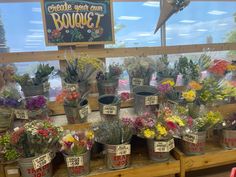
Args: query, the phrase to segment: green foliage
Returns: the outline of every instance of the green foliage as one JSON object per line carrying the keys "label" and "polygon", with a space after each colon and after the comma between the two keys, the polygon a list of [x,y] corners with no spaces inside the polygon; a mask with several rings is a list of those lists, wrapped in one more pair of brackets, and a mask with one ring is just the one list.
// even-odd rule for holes
{"label": "green foliage", "polygon": [[63,76],[66,83],[77,83],[79,80],[78,72],[77,71],[78,59],[75,59],[74,61],[70,63],[71,62],[67,62],[68,66],[67,65],[66,69],[64,73],[62,73],[62,77]]}

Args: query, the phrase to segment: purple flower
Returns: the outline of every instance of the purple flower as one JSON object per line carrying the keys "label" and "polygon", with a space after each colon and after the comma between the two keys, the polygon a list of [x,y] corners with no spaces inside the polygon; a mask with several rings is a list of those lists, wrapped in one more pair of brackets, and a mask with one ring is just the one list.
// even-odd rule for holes
{"label": "purple flower", "polygon": [[46,98],[43,96],[38,96],[34,97],[31,97],[26,100],[26,108],[29,110],[34,110],[42,108],[46,105]]}
{"label": "purple flower", "polygon": [[157,89],[158,89],[160,93],[164,94],[169,92],[169,90],[170,92],[172,88],[170,84],[169,83],[167,84],[163,84],[159,85]]}

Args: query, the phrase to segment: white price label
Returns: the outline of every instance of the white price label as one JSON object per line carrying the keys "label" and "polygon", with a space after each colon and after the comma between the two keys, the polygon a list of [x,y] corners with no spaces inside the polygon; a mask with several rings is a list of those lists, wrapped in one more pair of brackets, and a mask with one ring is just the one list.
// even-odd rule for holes
{"label": "white price label", "polygon": [[15,175],[19,174],[19,169],[9,169],[11,170],[7,170],[7,174],[10,175]]}
{"label": "white price label", "polygon": [[154,144],[154,152],[169,152],[169,143],[168,142],[160,141],[155,141]]}
{"label": "white price label", "polygon": [[133,78],[132,81],[132,85],[137,86],[143,86],[144,84],[144,79],[138,78]]}
{"label": "white price label", "polygon": [[116,146],[116,156],[128,155],[131,154],[131,145],[129,144],[125,145],[120,145]]}
{"label": "white price label", "polygon": [[186,133],[183,137],[183,140],[187,142],[194,143],[192,144],[197,144],[198,142],[198,135],[194,134],[189,134],[191,133],[187,134]]}
{"label": "white price label", "polygon": [[174,139],[170,139],[172,140],[168,141],[168,151],[170,151],[175,148]]}
{"label": "white price label", "polygon": [[103,108],[103,114],[108,115],[117,115],[117,107],[115,106],[108,105],[104,105]]}
{"label": "white price label", "polygon": [[15,115],[17,119],[29,120],[27,119],[29,119],[28,115],[28,111],[23,109],[16,109],[15,111]]}
{"label": "white price label", "polygon": [[65,87],[65,89],[71,91],[77,91],[78,89],[78,84],[67,84],[66,82]]}
{"label": "white price label", "polygon": [[157,105],[158,103],[158,96],[149,96],[145,97],[145,104],[146,106],[151,105]]}
{"label": "white price label", "polygon": [[50,163],[51,161],[51,157],[50,153],[46,153],[48,154],[45,154],[41,156],[40,156],[37,158],[32,160],[32,163],[35,170],[36,170]]}
{"label": "white price label", "polygon": [[88,105],[83,108],[79,110],[79,114],[81,119],[83,119],[88,116],[89,112],[89,106]]}
{"label": "white price label", "polygon": [[67,167],[74,167],[83,166],[84,165],[83,161],[83,157],[81,156],[77,157],[67,157],[66,160]]}
{"label": "white price label", "polygon": [[43,85],[43,91],[44,93],[49,91],[50,89],[50,83],[48,82],[44,82]]}

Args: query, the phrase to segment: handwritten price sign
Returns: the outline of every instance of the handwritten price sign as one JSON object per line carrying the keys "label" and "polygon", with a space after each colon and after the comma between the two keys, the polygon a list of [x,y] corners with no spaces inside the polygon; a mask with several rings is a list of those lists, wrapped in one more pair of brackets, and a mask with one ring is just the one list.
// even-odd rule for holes
{"label": "handwritten price sign", "polygon": [[43,91],[44,93],[49,91],[50,89],[50,83],[49,82],[45,82],[44,84],[43,82]]}
{"label": "handwritten price sign", "polygon": [[103,107],[103,114],[108,115],[117,115],[117,107],[116,106],[106,105],[104,106]]}
{"label": "handwritten price sign", "polygon": [[73,91],[71,92],[76,91],[78,90],[78,84],[71,84],[65,83],[65,89],[69,91]]}
{"label": "handwritten price sign", "polygon": [[36,170],[50,163],[51,161],[51,157],[50,153],[46,153],[48,154],[45,154],[37,158],[32,160],[33,166],[35,170]]}
{"label": "handwritten price sign", "polygon": [[28,115],[28,111],[23,109],[16,109],[15,111],[15,115],[17,119],[28,120],[29,119]]}
{"label": "handwritten price sign", "polygon": [[83,161],[83,157],[81,156],[77,157],[67,157],[66,160],[67,167],[74,167],[83,166],[84,165]]}
{"label": "handwritten price sign", "polygon": [[155,141],[154,144],[154,152],[169,152],[175,147],[174,140],[175,139],[171,139],[171,140],[165,142],[163,141]]}
{"label": "handwritten price sign", "polygon": [[138,78],[133,78],[132,81],[132,85],[137,86],[143,86],[144,84],[144,79]]}
{"label": "handwritten price sign", "polygon": [[158,96],[149,96],[145,97],[145,104],[146,106],[151,105],[157,105],[158,103]]}
{"label": "handwritten price sign", "polygon": [[116,146],[116,156],[120,156],[127,155],[131,154],[131,145],[129,144],[125,145],[120,145]]}
{"label": "handwritten price sign", "polygon": [[190,134],[186,134],[183,136],[183,140],[187,142],[194,143],[192,144],[197,144],[198,142],[198,135],[189,133]]}
{"label": "handwritten price sign", "polygon": [[88,105],[86,106],[80,110],[79,111],[80,118],[83,119],[88,116],[89,112],[89,106]]}

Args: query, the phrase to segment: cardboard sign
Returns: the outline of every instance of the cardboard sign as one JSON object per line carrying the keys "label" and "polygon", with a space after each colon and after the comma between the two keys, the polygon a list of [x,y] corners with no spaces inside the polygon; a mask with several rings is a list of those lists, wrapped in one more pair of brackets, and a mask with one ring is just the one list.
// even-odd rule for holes
{"label": "cardboard sign", "polygon": [[15,115],[17,119],[28,120],[29,119],[28,115],[28,111],[24,109],[16,109],[15,111]]}
{"label": "cardboard sign", "polygon": [[120,145],[116,146],[116,156],[128,155],[131,154],[131,145],[129,144],[125,145]]}
{"label": "cardboard sign", "polygon": [[89,112],[89,106],[88,105],[83,108],[79,110],[79,114],[81,119],[83,119],[88,116]]}
{"label": "cardboard sign", "polygon": [[146,106],[153,105],[157,105],[158,103],[158,96],[149,96],[145,97],[145,104]]}
{"label": "cardboard sign", "polygon": [[78,84],[71,84],[65,83],[64,86],[66,90],[70,91],[74,92],[72,91],[77,91],[78,89]]}
{"label": "cardboard sign", "polygon": [[103,114],[108,115],[117,115],[117,107],[115,106],[108,105],[104,105],[103,108]]}
{"label": "cardboard sign", "polygon": [[48,154],[45,154],[41,156],[40,156],[37,158],[33,160],[32,161],[33,166],[35,170],[36,170],[50,163],[51,161],[51,157],[50,153],[46,153]]}
{"label": "cardboard sign", "polygon": [[198,135],[189,133],[190,134],[186,134],[183,136],[183,140],[187,142],[194,143],[192,144],[197,144],[198,142]]}
{"label": "cardboard sign", "polygon": [[77,157],[67,157],[66,160],[67,167],[74,167],[83,166],[84,165],[83,161],[83,157],[81,156]]}
{"label": "cardboard sign", "polygon": [[144,79],[138,78],[133,78],[132,81],[132,85],[135,86],[143,86],[144,84]]}
{"label": "cardboard sign", "polygon": [[155,141],[154,144],[154,152],[169,152],[175,147],[174,140],[175,139],[172,139],[168,141]]}
{"label": "cardboard sign", "polygon": [[49,91],[50,89],[50,83],[48,82],[44,82],[43,85],[43,91],[44,93]]}
{"label": "cardboard sign", "polygon": [[64,1],[58,0],[41,0],[42,13],[43,17],[45,39],[46,41],[46,45],[57,45],[64,46],[62,45],[93,44],[103,44],[114,43],[114,30],[113,17],[112,0],[68,0]]}

